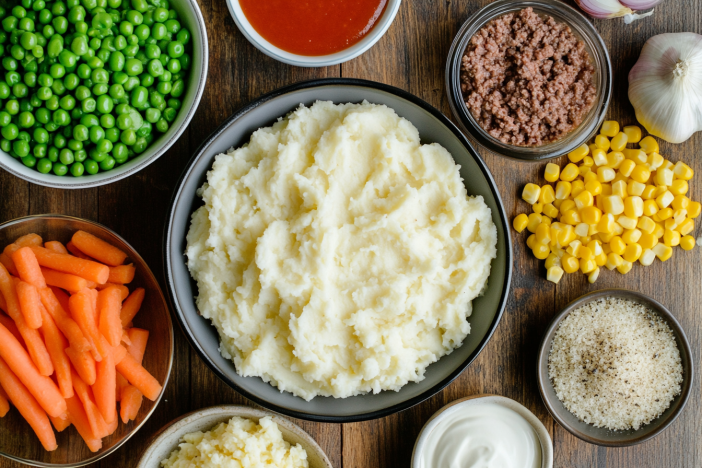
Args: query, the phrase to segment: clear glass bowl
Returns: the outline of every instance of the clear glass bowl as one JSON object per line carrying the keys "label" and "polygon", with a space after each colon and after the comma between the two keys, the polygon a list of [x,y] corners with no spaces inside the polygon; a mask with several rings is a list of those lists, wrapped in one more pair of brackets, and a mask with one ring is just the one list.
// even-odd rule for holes
{"label": "clear glass bowl", "polygon": [[[501,155],[522,160],[540,160],[553,158],[566,154],[589,140],[596,132],[604,119],[610,101],[612,89],[612,68],[607,48],[593,25],[577,10],[557,0],[516,1],[510,0],[498,0],[484,7],[469,18],[457,33],[449,53],[446,68],[446,85],[449,103],[453,114],[462,130],[471,136],[485,147]],[[558,22],[568,25],[576,36],[583,41],[595,68],[594,82],[597,92],[596,100],[590,111],[579,126],[561,139],[544,145],[531,147],[506,144],[488,134],[477,122],[467,108],[460,87],[460,72],[461,60],[471,38],[484,26],[492,20],[508,13],[522,10],[530,6],[539,16],[551,16]]]}

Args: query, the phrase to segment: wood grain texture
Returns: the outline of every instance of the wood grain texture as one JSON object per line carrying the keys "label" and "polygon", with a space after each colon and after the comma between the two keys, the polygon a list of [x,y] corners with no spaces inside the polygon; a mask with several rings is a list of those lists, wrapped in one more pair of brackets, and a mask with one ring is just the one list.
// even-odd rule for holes
{"label": "wood grain texture", "polygon": [[[451,400],[478,393],[493,393],[513,398],[528,407],[542,420],[553,436],[556,467],[683,468],[702,466],[702,409],[699,379],[695,379],[693,392],[684,413],[668,430],[652,441],[627,449],[606,449],[581,442],[553,422],[541,401],[535,379],[535,361],[539,341],[550,319],[568,302],[589,291],[609,287],[621,287],[641,291],[666,304],[680,320],[693,347],[694,362],[699,365],[702,321],[702,266],[700,248],[689,252],[677,250],[672,260],[645,268],[637,266],[625,277],[605,270],[595,285],[590,285],[582,275],[567,275],[557,287],[545,281],[544,266],[526,251],[524,235],[514,235],[515,257],[511,296],[498,330],[478,359],[452,384],[436,396],[410,410],[375,421],[345,425],[298,422],[319,442],[336,468],[408,467],[416,435],[432,413]],[[99,189],[64,191],[34,186],[0,170],[0,222],[32,213],[62,213],[100,221],[127,239],[148,262],[163,286],[161,240],[172,189],[196,148],[230,114],[256,97],[282,86],[307,79],[338,76],[362,78],[390,84],[413,93],[451,117],[444,85],[445,60],[454,35],[462,23],[489,0],[405,0],[394,23],[378,44],[357,59],[337,67],[310,69],[292,67],[274,61],[251,46],[235,27],[223,0],[200,1],[209,36],[210,72],[200,107],[186,132],[166,155],[139,173],[123,181]],[[252,404],[221,382],[199,359],[176,326],[175,363],[165,397],[145,427],[121,449],[95,467],[133,466],[152,434],[175,417],[196,409],[217,404]],[[626,26],[619,20],[593,22],[610,50],[614,69],[613,99],[608,117],[627,125],[636,122],[627,97],[627,75],[646,39],[658,33],[690,31],[702,34],[702,0],[669,0],[659,6],[654,17]],[[544,165],[511,161],[479,148],[497,183],[510,218],[528,208],[518,197],[525,182],[540,180]],[[702,175],[702,162],[697,153],[702,144],[702,132],[682,145],[661,144],[663,154],[674,161],[684,160]],[[695,179],[691,185],[691,197],[702,200],[702,183]],[[21,465],[1,459],[0,468],[16,467]]]}

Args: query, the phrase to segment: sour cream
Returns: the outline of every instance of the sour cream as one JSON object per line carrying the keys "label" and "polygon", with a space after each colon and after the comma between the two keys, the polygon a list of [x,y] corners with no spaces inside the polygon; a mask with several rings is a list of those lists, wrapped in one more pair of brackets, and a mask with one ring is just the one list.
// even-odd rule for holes
{"label": "sour cream", "polygon": [[540,440],[532,425],[521,415],[515,411],[497,403],[488,401],[479,404],[476,400],[467,400],[452,407],[441,413],[423,442],[423,449],[420,454],[419,468],[539,468],[543,465]]}

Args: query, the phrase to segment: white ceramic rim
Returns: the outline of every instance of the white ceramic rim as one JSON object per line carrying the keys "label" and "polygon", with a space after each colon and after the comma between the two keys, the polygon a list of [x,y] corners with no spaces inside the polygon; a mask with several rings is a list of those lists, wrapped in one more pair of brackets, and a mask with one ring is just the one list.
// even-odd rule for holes
{"label": "white ceramic rim", "polygon": [[[195,19],[201,40],[200,56],[202,57],[202,65],[198,78],[198,84],[192,106],[188,110],[180,124],[168,139],[160,143],[161,147],[150,156],[141,158],[136,164],[126,167],[121,172],[119,167],[106,172],[76,178],[69,175],[63,176],[57,176],[52,173],[46,174],[39,173],[36,169],[26,167],[4,151],[0,150],[0,167],[19,178],[38,185],[52,188],[69,189],[80,189],[91,188],[106,185],[121,180],[138,172],[151,164],[164,154],[182,134],[188,126],[198,107],[205,88],[208,68],[208,41],[207,32],[203,16],[196,0],[186,0],[190,5],[195,15]],[[195,79],[194,69],[190,80]]]}
{"label": "white ceramic rim", "polygon": [[484,403],[489,401],[514,411],[524,418],[533,427],[539,438],[541,446],[542,464],[542,468],[553,468],[553,446],[551,438],[545,427],[537,417],[528,409],[513,399],[497,395],[486,394],[465,397],[454,401],[441,408],[435,413],[431,417],[424,425],[419,434],[412,453],[411,468],[420,468],[420,456],[423,450],[429,434],[443,418],[447,410],[459,405],[466,406]]}
{"label": "white ceramic rim", "polygon": [[299,426],[293,422],[276,413],[243,405],[219,405],[190,412],[170,422],[151,440],[139,459],[138,463],[135,468],[148,468],[147,462],[149,462],[157,448],[175,434],[181,430],[181,422],[188,424],[206,416],[227,414],[229,418],[237,416],[245,418],[255,418],[259,419],[268,416],[272,418],[277,424],[292,432],[298,433],[306,442],[305,450],[314,450],[319,457],[331,468],[331,463],[325,453],[312,436]]}
{"label": "white ceramic rim", "polygon": [[340,64],[350,60],[362,54],[372,47],[386,32],[394,20],[402,0],[388,0],[383,14],[378,20],[369,34],[352,46],[337,53],[319,56],[307,56],[290,53],[273,45],[259,34],[250,23],[244,14],[238,0],[226,0],[227,6],[238,28],[249,42],[266,55],[283,63],[301,67],[322,67]]}

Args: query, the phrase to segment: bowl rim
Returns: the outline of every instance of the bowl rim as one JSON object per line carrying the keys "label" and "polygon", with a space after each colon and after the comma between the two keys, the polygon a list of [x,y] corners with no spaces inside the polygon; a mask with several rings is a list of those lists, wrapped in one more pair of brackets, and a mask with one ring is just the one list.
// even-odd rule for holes
{"label": "bowl rim", "polygon": [[[690,396],[694,379],[694,362],[689,341],[682,326],[671,312],[662,304],[656,300],[640,292],[619,288],[608,288],[587,293],[570,302],[553,318],[542,338],[537,359],[537,381],[541,398],[550,414],[559,425],[578,438],[592,444],[608,447],[626,447],[636,445],[653,438],[658,435],[674,422],[684,409]],[[578,307],[604,297],[615,297],[648,303],[650,308],[666,321],[672,332],[682,345],[682,349],[678,347],[682,358],[689,363],[687,367],[683,366],[683,381],[681,385],[681,394],[674,398],[680,398],[680,403],[657,428],[629,440],[618,441],[593,437],[579,430],[567,421],[560,417],[558,407],[563,405],[559,399],[550,397],[545,391],[546,386],[553,387],[546,366],[542,365],[548,362],[552,340],[562,320]],[[640,429],[647,427],[643,425]]]}
{"label": "bowl rim", "polygon": [[139,425],[134,426],[121,440],[104,452],[82,461],[75,463],[62,464],[58,463],[48,463],[25,459],[0,451],[0,456],[28,465],[45,468],[78,468],[98,461],[110,455],[120,448],[135,434],[142,428],[157,408],[164,394],[172,372],[175,344],[175,338],[170,309],[170,304],[160,285],[149,266],[134,248],[121,236],[109,228],[97,222],[82,218],[60,214],[36,214],[21,217],[0,223],[0,229],[32,219],[46,219],[50,218],[85,222],[108,232],[127,245],[134,254],[134,260],[142,263],[146,268],[147,273],[158,287],[158,291],[166,307],[166,317],[170,338],[170,351],[168,355],[168,363],[166,376],[162,386],[162,390],[149,411]]}
{"label": "bowl rim", "polygon": [[[601,36],[588,17],[577,9],[559,0],[498,0],[484,6],[472,14],[464,21],[454,37],[447,57],[445,69],[445,84],[448,101],[453,115],[462,130],[487,149],[509,159],[534,162],[552,159],[562,156],[588,141],[593,137],[604,120],[611,101],[613,86],[613,70],[608,49]],[[540,146],[521,146],[504,144],[491,136],[475,122],[473,116],[466,110],[462,99],[457,99],[459,92],[455,90],[460,78],[454,72],[464,50],[460,46],[472,38],[465,35],[476,21],[483,25],[507,13],[499,9],[512,7],[519,8],[533,7],[544,8],[572,16],[581,24],[577,25],[587,31],[588,37],[581,38],[586,42],[591,41],[595,47],[591,52],[597,56],[601,55],[602,64],[601,68],[602,78],[598,91],[598,99],[580,125],[559,140]],[[590,131],[577,138],[577,133],[586,130],[588,126],[592,126]],[[559,21],[573,29],[574,25],[572,21]],[[602,94],[601,103],[599,98],[600,90]],[[580,37],[579,30],[574,33]],[[590,124],[587,119],[592,119]]]}
{"label": "bowl rim", "polygon": [[183,419],[196,417],[193,421],[212,415],[224,415],[229,413],[226,417],[230,418],[237,416],[245,418],[249,418],[254,417],[259,419],[267,416],[271,417],[276,423],[293,432],[301,433],[306,442],[320,457],[326,464],[328,468],[333,468],[325,452],[311,435],[297,424],[273,412],[244,405],[216,405],[189,412],[170,421],[160,429],[151,437],[134,468],[147,468],[145,463],[157,448],[160,445],[169,437],[180,429],[173,427]]}
{"label": "bowl rim", "polygon": [[[0,168],[27,182],[46,187],[72,190],[98,187],[116,182],[133,175],[150,165],[166,153],[171,147],[182,135],[188,127],[198,107],[205,89],[207,78],[209,62],[209,49],[206,25],[199,6],[196,0],[183,0],[189,4],[193,11],[202,42],[200,50],[203,60],[198,79],[198,84],[192,106],[188,109],[181,124],[169,138],[161,143],[161,147],[150,156],[144,159],[128,169],[118,173],[115,169],[107,172],[99,173],[92,179],[58,176],[51,174],[51,179],[45,180],[35,176],[39,172],[32,168],[27,168],[23,165],[12,164],[17,161],[6,153],[0,151]],[[191,79],[195,78],[194,69],[192,75]]]}
{"label": "bowl rim", "polygon": [[[454,380],[477,358],[492,337],[503,315],[509,296],[513,267],[513,250],[509,223],[505,208],[493,177],[483,160],[465,136],[445,115],[423,100],[401,89],[385,84],[367,80],[348,78],[325,78],[300,82],[277,89],[262,96],[237,110],[203,141],[186,165],[173,193],[168,213],[168,221],[164,226],[163,253],[163,264],[169,299],[180,327],[190,344],[204,363],[224,382],[244,397],[270,410],[287,416],[310,421],[336,423],[358,422],[381,418],[408,409],[426,400],[446,387]],[[364,87],[383,91],[401,98],[429,113],[447,127],[462,144],[474,159],[487,181],[496,202],[500,219],[504,227],[505,237],[505,280],[500,297],[498,308],[488,331],[471,355],[458,367],[438,383],[424,392],[403,402],[379,410],[347,416],[331,416],[300,412],[279,406],[255,395],[240,387],[217,368],[204,351],[189,328],[182,309],[174,293],[175,287],[171,273],[170,239],[175,208],[180,198],[184,180],[190,175],[196,161],[207,147],[230,125],[243,117],[251,110],[279,96],[296,91],[327,86],[349,86]]]}
{"label": "bowl rim", "polygon": [[515,400],[501,395],[487,393],[483,393],[457,399],[447,404],[435,412],[422,427],[417,437],[412,453],[410,468],[421,468],[419,460],[419,455],[423,449],[428,435],[443,417],[446,411],[457,405],[470,401],[482,399],[489,399],[494,400],[496,404],[510,409],[516,412],[526,420],[534,429],[539,439],[541,447],[542,461],[541,468],[553,468],[553,442],[547,429],[534,413],[522,404]]}
{"label": "bowl rim", "polygon": [[260,35],[250,23],[240,7],[239,0],[226,0],[227,7],[237,27],[244,37],[257,49],[269,57],[284,63],[300,67],[321,67],[337,65],[353,59],[366,52],[382,38],[394,21],[402,0],[387,0],[385,10],[370,32],[354,45],[332,54],[317,56],[308,56],[291,53],[272,44]]}

